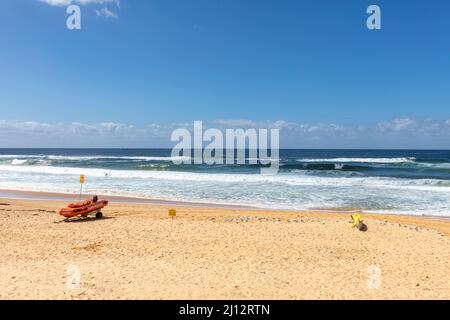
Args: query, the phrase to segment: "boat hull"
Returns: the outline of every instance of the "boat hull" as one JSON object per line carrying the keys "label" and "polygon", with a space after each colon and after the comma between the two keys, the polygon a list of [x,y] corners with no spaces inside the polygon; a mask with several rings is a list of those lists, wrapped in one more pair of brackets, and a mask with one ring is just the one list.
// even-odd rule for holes
{"label": "boat hull", "polygon": [[78,216],[78,215],[85,216],[94,212],[96,212],[108,205],[108,201],[106,200],[101,200],[94,203],[93,202],[89,202],[89,203],[83,206],[75,207],[70,207],[64,208],[60,210],[59,214],[67,218]]}

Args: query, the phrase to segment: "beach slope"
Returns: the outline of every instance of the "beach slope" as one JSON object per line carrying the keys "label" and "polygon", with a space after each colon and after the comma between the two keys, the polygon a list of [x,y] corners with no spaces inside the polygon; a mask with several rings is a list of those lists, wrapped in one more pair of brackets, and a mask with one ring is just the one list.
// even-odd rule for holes
{"label": "beach slope", "polygon": [[65,203],[54,201],[31,201],[2,199],[0,206],[0,262],[0,299],[423,299],[450,299],[450,221],[443,219],[401,216],[364,215],[368,228],[365,233],[351,228],[348,213],[312,213],[176,206],[177,216],[171,220],[167,215],[168,206],[145,204],[112,204],[104,210],[105,219],[66,222],[56,213]]}

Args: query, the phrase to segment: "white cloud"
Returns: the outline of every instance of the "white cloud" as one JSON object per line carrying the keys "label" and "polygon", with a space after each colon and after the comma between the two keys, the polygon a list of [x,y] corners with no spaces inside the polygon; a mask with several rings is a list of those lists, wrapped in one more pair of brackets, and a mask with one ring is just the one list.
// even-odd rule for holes
{"label": "white cloud", "polygon": [[40,1],[48,4],[52,6],[67,6],[71,4],[72,2],[72,0],[40,0]]}
{"label": "white cloud", "polygon": [[106,4],[115,3],[119,8],[120,6],[120,0],[38,0],[40,1],[48,4],[52,6],[67,6],[71,4],[87,5],[88,4],[98,4],[102,5]]}
{"label": "white cloud", "polygon": [[73,2],[76,2],[80,4],[89,4],[93,3],[97,4],[101,4],[116,3],[117,6],[120,6],[120,0],[76,0]]}
{"label": "white cloud", "polygon": [[118,14],[112,11],[104,5],[112,4],[116,4],[117,8],[120,8],[120,0],[39,0],[39,1],[47,4],[53,6],[63,7],[68,6],[72,4],[83,5],[87,5],[91,4],[96,5],[100,5],[105,6],[100,9],[95,9],[96,16],[99,17],[117,19],[119,18]]}
{"label": "white cloud", "polygon": [[401,131],[413,128],[417,125],[417,123],[414,119],[408,118],[398,118],[400,119],[396,119],[389,121],[379,123],[379,128],[382,130],[386,130],[386,131],[390,130],[395,131]]}
{"label": "white cloud", "polygon": [[[280,129],[280,143],[283,148],[432,148],[450,149],[450,120],[413,119],[409,118],[399,118],[364,126],[360,125],[342,125],[330,123],[301,123],[283,120],[269,121],[235,120],[231,119],[203,122],[204,128],[215,127],[223,130],[229,128],[276,128]],[[0,120],[0,147],[137,147],[171,147],[175,144],[169,140],[173,130],[179,128],[186,128],[192,130],[193,122],[159,124],[153,123],[143,126],[111,122],[89,123],[74,122],[70,123],[48,123],[32,121],[12,121]]]}
{"label": "white cloud", "polygon": [[118,17],[119,16],[115,13],[109,10],[109,9],[105,7],[99,10],[95,10],[97,16],[99,17],[110,18],[117,19]]}

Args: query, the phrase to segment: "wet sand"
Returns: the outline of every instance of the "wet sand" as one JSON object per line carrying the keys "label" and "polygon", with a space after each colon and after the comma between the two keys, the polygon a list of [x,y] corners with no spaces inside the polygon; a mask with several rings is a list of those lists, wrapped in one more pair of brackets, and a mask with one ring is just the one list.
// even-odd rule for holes
{"label": "wet sand", "polygon": [[423,299],[450,299],[450,220],[427,217],[362,214],[369,229],[364,233],[350,227],[348,212],[303,212],[260,210],[176,204],[177,216],[169,219],[167,211],[171,204],[139,203],[112,203],[102,211],[106,217],[101,220],[89,219],[66,222],[57,213],[68,201],[0,199],[0,299],[7,299]]}

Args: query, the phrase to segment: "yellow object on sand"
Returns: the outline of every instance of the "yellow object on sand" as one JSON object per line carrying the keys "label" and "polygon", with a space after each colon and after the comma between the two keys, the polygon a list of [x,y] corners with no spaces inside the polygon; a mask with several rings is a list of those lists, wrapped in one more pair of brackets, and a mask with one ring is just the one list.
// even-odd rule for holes
{"label": "yellow object on sand", "polygon": [[176,210],[174,209],[169,209],[168,214],[169,216],[173,218],[174,217],[176,216]]}
{"label": "yellow object on sand", "polygon": [[358,213],[354,213],[356,214],[351,215],[352,221],[353,219],[352,227],[355,228],[353,227],[358,227],[362,222],[362,218]]}
{"label": "yellow object on sand", "polygon": [[80,184],[83,184],[85,181],[85,176],[84,175],[80,175]]}

